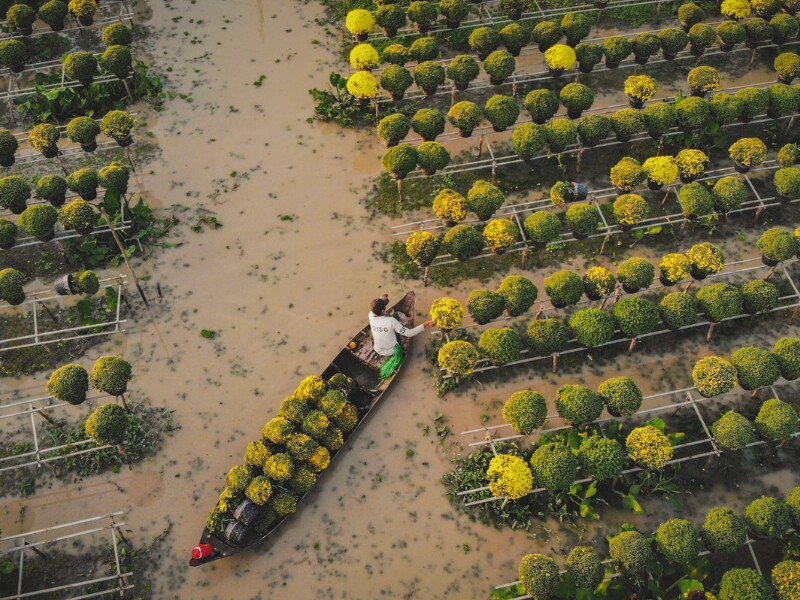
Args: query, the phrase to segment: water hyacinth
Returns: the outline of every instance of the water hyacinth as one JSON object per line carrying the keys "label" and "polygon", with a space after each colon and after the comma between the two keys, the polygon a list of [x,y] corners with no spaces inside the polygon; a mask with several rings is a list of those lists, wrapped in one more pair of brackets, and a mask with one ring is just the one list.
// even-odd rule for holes
{"label": "water hyacinth", "polygon": [[490,492],[496,497],[503,497],[513,500],[521,498],[529,493],[533,486],[533,478],[531,470],[522,458],[507,454],[498,454],[491,461],[486,473],[486,477],[489,482]]}

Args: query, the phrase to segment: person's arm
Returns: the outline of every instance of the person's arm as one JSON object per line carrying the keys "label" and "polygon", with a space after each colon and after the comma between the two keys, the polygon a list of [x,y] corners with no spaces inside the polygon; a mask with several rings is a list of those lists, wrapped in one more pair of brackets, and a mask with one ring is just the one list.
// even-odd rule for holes
{"label": "person's arm", "polygon": [[433,325],[433,321],[427,321],[416,327],[410,329],[406,327],[396,319],[392,320],[393,327],[395,332],[407,337],[412,337],[422,332],[425,328]]}

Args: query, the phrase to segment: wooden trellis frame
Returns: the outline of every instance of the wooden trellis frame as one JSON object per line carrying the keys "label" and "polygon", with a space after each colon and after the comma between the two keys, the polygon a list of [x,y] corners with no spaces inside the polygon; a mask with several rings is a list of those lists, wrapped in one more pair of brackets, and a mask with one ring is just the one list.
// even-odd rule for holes
{"label": "wooden trellis frame", "polygon": [[[112,288],[116,290],[116,308],[108,320],[99,323],[58,329],[48,331],[42,330],[39,313],[40,309],[49,313],[49,309],[42,303],[61,297],[49,291],[26,294],[26,300],[21,306],[25,309],[30,309],[32,333],[11,338],[0,339],[0,352],[42,345],[71,340],[108,335],[125,331],[123,326],[128,320],[122,318],[121,312],[122,304],[124,300],[123,293],[127,283],[127,277],[123,274],[102,280],[101,289]],[[9,308],[7,304],[2,303],[0,309]],[[98,328],[103,331],[91,331]]]}
{"label": "wooden trellis frame", "polygon": [[[117,520],[123,515],[122,511],[74,521],[20,534],[0,538],[0,558],[6,558],[16,563],[18,574],[17,592],[0,600],[19,600],[48,595],[52,597],[59,592],[61,597],[77,600],[118,594],[121,599],[126,596],[126,592],[135,586],[127,579],[133,575],[133,571],[124,571],[120,556],[119,545],[127,541],[121,529],[125,522]],[[41,590],[27,591],[23,589],[26,550],[32,551],[42,558],[47,558],[45,550],[47,545],[86,538],[107,532],[114,556],[114,574],[109,576],[95,577],[86,581],[71,582]],[[85,591],[90,585],[110,585],[106,589],[96,592]],[[75,569],[70,573],[74,576],[79,570]],[[76,592],[79,595],[68,595]]]}

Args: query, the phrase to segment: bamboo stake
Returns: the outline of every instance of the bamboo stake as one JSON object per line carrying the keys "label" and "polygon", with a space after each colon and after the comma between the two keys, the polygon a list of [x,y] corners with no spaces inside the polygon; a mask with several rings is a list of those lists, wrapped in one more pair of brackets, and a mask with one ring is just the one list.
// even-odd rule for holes
{"label": "bamboo stake", "polygon": [[523,270],[525,269],[525,265],[528,253],[528,249],[524,248],[521,253],[521,269]]}
{"label": "bamboo stake", "polygon": [[479,139],[478,151],[476,159],[477,158],[481,158],[483,150],[484,137],[486,136],[482,135],[481,135]]}
{"label": "bamboo stake", "polygon": [[132,412],[127,402],[124,394],[120,394],[120,398],[122,402],[123,406],[128,413]]}
{"label": "bamboo stake", "polygon": [[430,273],[430,267],[426,265],[424,272],[423,279],[423,283],[424,287],[428,287],[428,281]]}
{"label": "bamboo stake", "polygon": [[539,309],[535,315],[533,320],[539,320],[544,312],[545,308],[544,307],[544,302],[540,300],[540,305]]}
{"label": "bamboo stake", "polygon": [[557,373],[558,361],[559,354],[555,351],[553,354],[553,366],[552,371],[554,374]]}
{"label": "bamboo stake", "polygon": [[100,207],[100,211],[120,251],[124,261],[132,276],[136,287],[146,307],[149,307],[149,303],[146,297],[137,277],[128,260],[126,250],[117,233],[105,208]]}
{"label": "bamboo stake", "polygon": [[707,342],[710,342],[713,336],[713,333],[715,328],[717,324],[716,322],[711,322],[709,328],[708,333],[706,339]]}
{"label": "bamboo stake", "polygon": [[401,204],[403,203],[402,188],[402,179],[397,179],[396,182],[397,183],[398,199],[399,203]]}
{"label": "bamboo stake", "polygon": [[632,338],[632,339],[628,349],[628,355],[631,355],[637,343],[637,339],[636,337]]}

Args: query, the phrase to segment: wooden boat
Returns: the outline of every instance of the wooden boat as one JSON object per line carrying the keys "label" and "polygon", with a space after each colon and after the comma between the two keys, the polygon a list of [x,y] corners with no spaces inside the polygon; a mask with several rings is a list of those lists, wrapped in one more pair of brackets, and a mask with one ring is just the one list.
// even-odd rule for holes
{"label": "wooden boat", "polygon": [[[346,445],[353,437],[380,400],[402,368],[402,364],[390,378],[381,381],[379,376],[380,368],[386,358],[374,352],[370,327],[368,323],[353,337],[347,343],[321,375],[326,381],[338,373],[343,373],[352,379],[357,385],[348,398],[358,409],[359,419],[358,424],[345,440],[345,444],[337,451],[331,453],[331,462],[327,469],[321,473],[312,491],[317,489],[323,476],[331,469],[336,458],[343,453]],[[297,512],[280,518],[262,535],[245,534],[242,542],[237,544],[225,537],[225,534],[217,535],[212,534],[205,528],[200,539],[200,544],[209,544],[213,549],[211,554],[200,559],[193,558],[189,561],[190,566],[199,566],[237,553],[275,535],[278,530],[301,509],[304,499],[311,492],[307,492],[301,497],[297,499]],[[394,314],[406,327],[413,327],[415,297],[414,292],[409,292],[391,308],[387,310],[387,314]],[[398,340],[408,356],[413,338],[398,335]],[[226,534],[232,528],[242,530],[247,526],[235,519],[226,529]]]}

